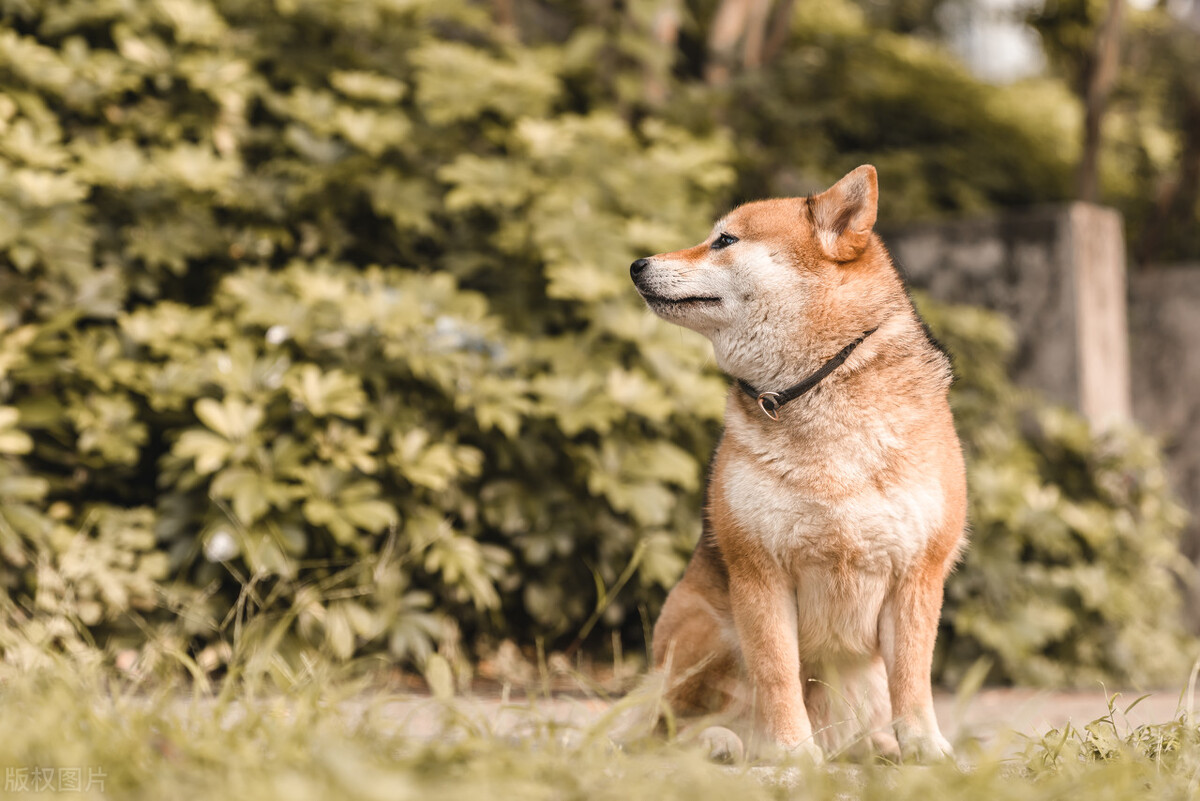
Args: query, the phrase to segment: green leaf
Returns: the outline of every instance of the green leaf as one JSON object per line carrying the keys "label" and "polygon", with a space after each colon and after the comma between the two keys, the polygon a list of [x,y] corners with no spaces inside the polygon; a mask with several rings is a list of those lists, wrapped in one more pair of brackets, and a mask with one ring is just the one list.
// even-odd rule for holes
{"label": "green leaf", "polygon": [[341,506],[341,512],[349,522],[361,529],[377,534],[387,528],[397,524],[398,518],[395,509],[387,502],[380,500],[365,500]]}
{"label": "green leaf", "polygon": [[367,402],[367,397],[358,378],[339,369],[323,372],[316,365],[305,364],[288,375],[286,385],[294,400],[301,404],[317,417],[338,416],[349,419],[359,418],[364,412]]}
{"label": "green leaf", "polygon": [[429,433],[418,428],[402,433],[394,432],[392,436],[393,454],[388,461],[396,467],[402,476],[413,484],[439,491],[447,488],[455,479],[478,475],[482,465],[482,454],[476,449],[444,442],[432,442]]}
{"label": "green leaf", "polygon": [[333,603],[327,607],[325,620],[326,642],[334,656],[343,661],[348,659],[353,655],[355,648],[355,635],[351,618],[344,603]]}
{"label": "green leaf", "polygon": [[243,525],[252,524],[268,512],[271,505],[264,487],[265,483],[257,472],[246,468],[234,468],[224,469],[214,477],[210,490],[213,496],[231,501],[233,511]]}
{"label": "green leaf", "polygon": [[425,662],[424,675],[430,691],[434,698],[440,701],[449,701],[455,696],[455,689],[453,673],[448,661],[439,654],[429,654]]}
{"label": "green leaf", "polygon": [[49,492],[49,483],[46,479],[35,476],[9,475],[0,475],[0,495],[6,502],[27,501],[39,501]]}
{"label": "green leaf", "polygon": [[210,398],[202,398],[195,403],[195,412],[200,421],[229,441],[243,440],[262,423],[264,414],[261,408],[236,397],[227,397],[221,401]]}
{"label": "green leaf", "polygon": [[19,417],[19,411],[14,407],[0,406],[0,453],[15,454],[22,454],[30,452],[33,446],[33,440],[28,434],[16,428]]}
{"label": "green leaf", "polygon": [[234,450],[234,446],[226,439],[210,432],[193,429],[182,433],[172,449],[172,453],[180,458],[193,460],[198,474],[207,475],[215,472],[226,464]]}
{"label": "green leaf", "polygon": [[513,51],[511,58],[495,58],[478,48],[455,42],[430,41],[411,55],[418,68],[417,101],[427,118],[437,126],[461,122],[489,110],[511,118],[542,113],[559,92],[558,80],[532,52]]}
{"label": "green leaf", "polygon": [[402,99],[407,91],[406,85],[401,81],[373,72],[354,70],[338,70],[330,74],[330,83],[339,91],[348,97],[360,100],[367,100],[391,105]]}

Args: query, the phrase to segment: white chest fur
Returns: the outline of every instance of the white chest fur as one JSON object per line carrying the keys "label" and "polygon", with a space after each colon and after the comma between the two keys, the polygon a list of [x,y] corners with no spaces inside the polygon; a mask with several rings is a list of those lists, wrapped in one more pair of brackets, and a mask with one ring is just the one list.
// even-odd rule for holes
{"label": "white chest fur", "polygon": [[[866,472],[872,461],[868,452],[846,455],[834,470],[836,491],[830,491],[830,466],[795,464],[789,461],[732,460],[725,465],[723,488],[725,502],[744,533],[756,539],[787,572],[795,584],[801,654],[868,654],[875,650],[878,614],[895,577],[908,569],[927,546],[944,513],[943,490],[935,480],[920,476],[914,483],[881,490]],[[863,479],[855,485],[846,490],[846,478]]]}
{"label": "white chest fur", "polygon": [[799,561],[807,563],[849,562],[852,567],[896,572],[902,570],[922,551],[943,515],[943,493],[937,482],[924,481],[908,485],[896,485],[883,492],[870,482],[849,493],[824,493],[804,481],[803,471],[794,476],[759,462],[732,462],[727,466],[724,484],[725,500],[738,523],[782,563]]}

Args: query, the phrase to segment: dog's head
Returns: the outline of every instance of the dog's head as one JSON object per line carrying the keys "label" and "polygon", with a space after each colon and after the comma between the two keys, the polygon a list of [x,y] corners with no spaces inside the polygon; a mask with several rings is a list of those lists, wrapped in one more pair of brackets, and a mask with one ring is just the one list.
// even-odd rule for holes
{"label": "dog's head", "polygon": [[[739,361],[733,351],[773,345],[769,332],[830,326],[833,307],[854,318],[852,297],[838,299],[839,288],[856,269],[870,243],[877,212],[878,187],[875,167],[864,165],[849,173],[828,190],[807,198],[775,199],[744,204],[720,219],[703,242],[691,248],[636,260],[631,266],[631,278],[650,308],[661,318],[707,335],[714,342],[719,363]],[[858,324],[856,320],[846,319],[848,331]],[[721,364],[728,371],[735,365]]]}
{"label": "dog's head", "polygon": [[717,331],[755,323],[762,318],[756,311],[767,308],[778,309],[784,295],[789,303],[807,305],[824,286],[841,282],[840,272],[859,257],[867,247],[877,211],[878,188],[875,168],[866,164],[848,174],[825,192],[806,198],[776,199],[749,203],[736,208],[718,221],[707,238],[695,247],[636,260],[630,269],[634,284],[651,309],[662,318],[710,336]]}

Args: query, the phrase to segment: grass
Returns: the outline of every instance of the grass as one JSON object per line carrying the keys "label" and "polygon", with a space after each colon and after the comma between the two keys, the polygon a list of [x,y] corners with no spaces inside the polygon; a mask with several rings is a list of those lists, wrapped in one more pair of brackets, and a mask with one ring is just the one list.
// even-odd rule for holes
{"label": "grass", "polygon": [[1184,717],[1152,726],[1129,727],[1113,703],[1107,715],[1082,728],[1068,727],[1025,742],[1019,756],[1005,758],[969,745],[965,756],[972,766],[725,766],[709,763],[695,743],[648,736],[614,748],[610,738],[616,713],[578,726],[562,722],[536,701],[514,703],[503,731],[454,700],[447,682],[431,676],[439,697],[430,701],[437,731],[433,736],[414,736],[389,702],[396,697],[359,673],[316,659],[291,672],[243,669],[210,686],[183,679],[123,677],[95,656],[76,654],[42,658],[36,666],[0,665],[0,763],[5,773],[5,797],[43,797],[54,792],[74,798],[303,800],[308,799],[595,799],[650,800],[861,799],[883,801],[947,799],[1166,799],[1195,797],[1200,779],[1200,729]]}

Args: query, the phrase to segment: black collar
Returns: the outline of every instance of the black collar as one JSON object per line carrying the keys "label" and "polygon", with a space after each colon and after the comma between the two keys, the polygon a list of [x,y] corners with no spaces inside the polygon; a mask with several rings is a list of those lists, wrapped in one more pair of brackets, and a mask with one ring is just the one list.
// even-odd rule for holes
{"label": "black collar", "polygon": [[756,400],[763,412],[773,420],[779,420],[779,409],[787,403],[804,395],[815,387],[847,359],[857,346],[878,329],[874,327],[846,346],[841,351],[826,362],[815,372],[800,382],[780,392],[765,391],[760,393],[744,380],[738,379],[738,385],[751,399]]}

